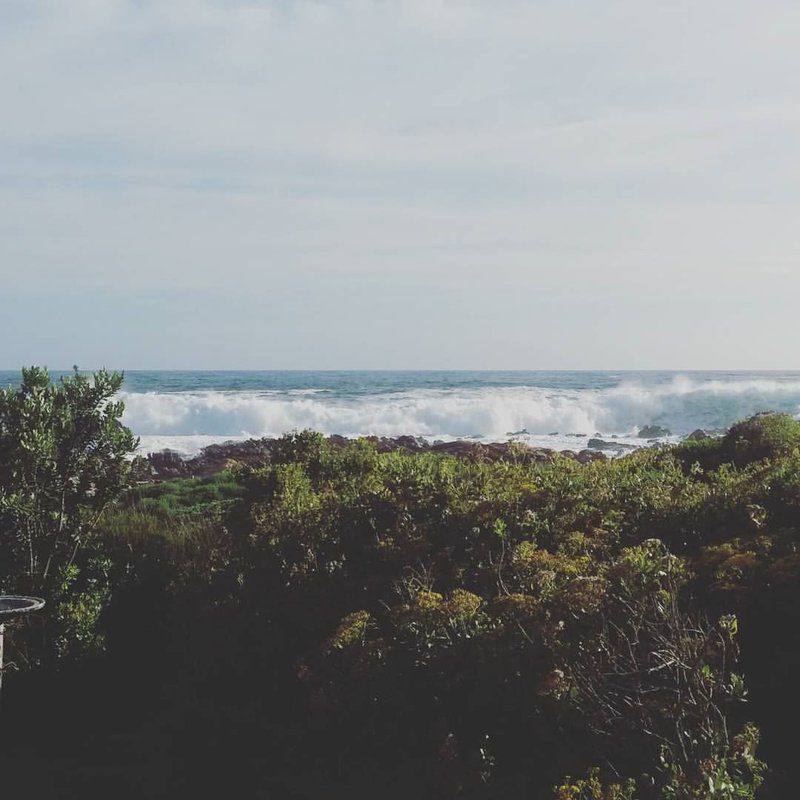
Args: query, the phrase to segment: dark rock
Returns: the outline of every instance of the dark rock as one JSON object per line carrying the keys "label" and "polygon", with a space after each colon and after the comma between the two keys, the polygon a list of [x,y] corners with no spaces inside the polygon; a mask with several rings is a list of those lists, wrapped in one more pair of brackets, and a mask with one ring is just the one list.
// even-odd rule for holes
{"label": "dark rock", "polygon": [[590,463],[594,461],[603,461],[607,460],[607,456],[602,452],[598,450],[583,449],[575,457],[578,462],[584,464]]}
{"label": "dark rock", "polygon": [[[227,442],[208,446],[195,456],[186,458],[171,450],[152,453],[145,457],[139,456],[132,461],[133,479],[140,482],[167,480],[172,478],[195,477],[208,477],[237,464],[260,466],[270,463],[277,439],[262,438],[235,442]],[[437,441],[432,444],[423,438],[410,436],[390,437],[364,437],[373,444],[379,452],[401,451],[407,453],[431,452],[462,458],[488,459],[493,461],[512,460],[524,463],[550,463],[556,451],[546,448],[533,447],[517,441],[490,443],[482,443],[463,439],[449,442]],[[336,447],[345,447],[352,440],[338,435],[327,437],[330,444]],[[578,458],[574,452],[566,457]]]}
{"label": "dark rock", "polygon": [[709,433],[702,429],[697,429],[684,438],[690,441],[698,441],[706,439],[713,438]]}
{"label": "dark rock", "polygon": [[402,436],[394,438],[390,437],[381,437],[371,436],[366,438],[376,446],[378,452],[389,452],[399,450],[406,452],[417,452],[428,449],[430,446],[426,440],[420,437],[406,436]]}
{"label": "dark rock", "polygon": [[151,482],[157,478],[157,472],[147,457],[137,456],[132,460],[131,467],[131,477],[132,481],[138,483]]}
{"label": "dark rock", "polygon": [[168,449],[156,453],[148,454],[147,459],[151,472],[162,479],[188,476],[190,473],[186,462],[180,454]]}
{"label": "dark rock", "polygon": [[620,451],[633,450],[637,449],[636,446],[622,443],[615,441],[608,441],[598,438],[590,438],[586,446],[591,450],[609,450]]}
{"label": "dark rock", "polygon": [[662,426],[651,424],[643,427],[639,430],[638,435],[639,438],[652,439],[663,437],[671,435],[671,431],[668,429]]}
{"label": "dark rock", "polygon": [[409,450],[416,450],[425,449],[428,445],[427,441],[421,437],[416,437],[408,435],[400,436],[394,439],[399,447]]}
{"label": "dark rock", "polygon": [[196,456],[185,462],[190,474],[199,477],[207,477],[228,468],[237,463],[241,463],[253,466],[260,466],[270,461],[275,440],[265,439],[251,439],[239,442],[229,442],[211,445],[205,448]]}
{"label": "dark rock", "polygon": [[461,457],[467,457],[477,454],[482,445],[462,440],[455,440],[457,441],[445,442],[430,448],[434,452]]}
{"label": "dark rock", "polygon": [[246,441],[221,443],[208,446],[195,456],[186,458],[174,451],[168,450],[151,453],[144,457],[138,457],[134,459],[132,466],[134,480],[141,481],[163,480],[187,477],[206,477],[217,473],[237,463],[243,463],[255,466],[261,465],[269,461],[275,440],[265,439],[251,439]]}

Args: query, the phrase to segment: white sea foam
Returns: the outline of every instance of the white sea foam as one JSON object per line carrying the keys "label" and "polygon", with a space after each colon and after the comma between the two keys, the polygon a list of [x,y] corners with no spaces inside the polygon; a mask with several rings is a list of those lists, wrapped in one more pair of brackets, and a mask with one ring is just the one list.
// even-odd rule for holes
{"label": "white sea foam", "polygon": [[675,434],[685,434],[698,427],[720,429],[745,416],[761,410],[776,409],[796,414],[800,409],[800,382],[759,379],[700,381],[680,376],[660,386],[631,382],[607,389],[566,390],[537,387],[505,387],[447,390],[419,389],[401,392],[343,396],[309,390],[286,392],[227,392],[123,393],[126,408],[124,420],[141,437],[148,450],[167,443],[189,452],[213,441],[254,436],[277,436],[291,430],[312,429],[328,434],[394,436],[408,434],[435,439],[474,437],[484,440],[505,440],[511,432],[528,431],[520,438],[549,446],[578,448],[585,445],[587,436],[618,436],[621,442],[637,442],[635,436],[640,426],[656,423],[670,428]]}
{"label": "white sea foam", "polygon": [[140,439],[139,452],[146,453],[159,452],[165,450],[171,450],[185,457],[189,457],[197,454],[204,448],[210,445],[228,441],[235,441],[250,438],[249,436],[234,437],[230,436],[200,435],[141,435]]}

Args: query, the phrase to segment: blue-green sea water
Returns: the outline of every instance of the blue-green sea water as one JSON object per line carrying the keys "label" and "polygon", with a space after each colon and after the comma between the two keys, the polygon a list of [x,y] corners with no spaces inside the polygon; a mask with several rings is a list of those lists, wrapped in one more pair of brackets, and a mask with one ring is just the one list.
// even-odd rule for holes
{"label": "blue-green sea water", "polygon": [[[673,440],[698,428],[720,432],[742,417],[761,411],[778,410],[800,415],[800,372],[723,372],[363,371],[127,371],[122,397],[126,405],[124,421],[141,437],[143,450],[170,448],[189,454],[212,442],[280,434],[310,428],[327,434],[396,436],[408,434],[434,440],[466,438],[499,442],[513,437],[534,444],[561,449],[582,449],[591,437],[615,438],[622,443],[643,444],[637,433],[644,425],[659,425],[669,429]],[[19,372],[0,372],[0,385],[18,384]]]}

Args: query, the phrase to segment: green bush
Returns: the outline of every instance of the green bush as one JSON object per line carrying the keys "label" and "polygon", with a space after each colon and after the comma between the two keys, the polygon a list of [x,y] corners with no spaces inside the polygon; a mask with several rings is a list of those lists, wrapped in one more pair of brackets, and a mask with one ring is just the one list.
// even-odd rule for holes
{"label": "green bush", "polygon": [[744,420],[732,426],[722,441],[721,449],[724,458],[741,467],[766,458],[774,458],[788,455],[800,446],[800,422],[787,414],[777,413],[762,413]]}
{"label": "green bush", "polygon": [[[795,754],[779,733],[794,722],[800,701],[795,672],[800,659],[800,457],[781,423],[766,455],[754,459],[752,427],[722,440],[640,451],[616,460],[584,464],[559,456],[549,464],[457,458],[435,454],[379,453],[368,440],[336,445],[309,431],[282,438],[270,463],[201,478],[138,486],[111,504],[82,553],[79,575],[67,574],[62,642],[105,643],[102,673],[113,686],[136,687],[149,716],[138,722],[128,708],[126,740],[136,742],[142,796],[157,794],[165,772],[175,781],[175,796],[202,792],[214,770],[249,782],[242,795],[296,796],[521,798],[550,797],[597,800],[699,800],[791,797]],[[761,728],[770,773],[755,751]],[[89,719],[80,723],[96,736],[105,726]],[[205,742],[213,742],[213,759],[200,755]],[[190,764],[186,775],[165,764]],[[53,713],[38,720],[55,725]]]}
{"label": "green bush", "polygon": [[90,540],[104,511],[127,487],[130,468],[129,457],[138,444],[133,434],[119,422],[124,406],[114,399],[122,384],[122,375],[101,370],[89,378],[76,371],[55,384],[44,368],[23,369],[21,386],[0,391],[0,589],[5,592],[41,595],[48,602],[40,626],[45,635],[26,641],[21,636],[15,642],[20,659],[30,662],[94,648],[101,640],[92,632],[108,592],[103,557],[93,554]]}

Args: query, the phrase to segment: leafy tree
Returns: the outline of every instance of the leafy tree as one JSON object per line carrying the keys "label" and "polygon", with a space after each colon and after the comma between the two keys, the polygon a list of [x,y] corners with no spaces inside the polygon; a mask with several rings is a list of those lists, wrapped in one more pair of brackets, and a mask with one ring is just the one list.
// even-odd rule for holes
{"label": "leafy tree", "polygon": [[89,378],[77,371],[55,383],[45,368],[23,368],[21,386],[0,391],[0,590],[43,595],[48,601],[53,617],[65,622],[71,608],[83,615],[88,608],[97,612],[97,598],[80,597],[73,591],[81,571],[77,559],[79,549],[94,529],[105,507],[127,487],[130,466],[128,457],[139,443],[130,431],[119,422],[124,405],[114,399],[122,384],[123,374],[101,370]]}

